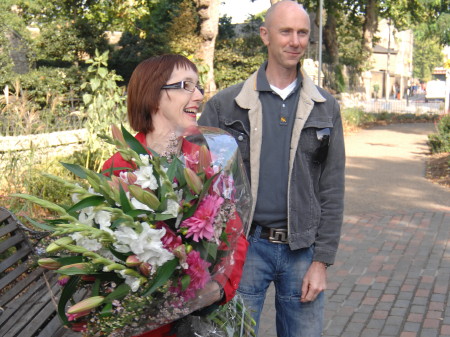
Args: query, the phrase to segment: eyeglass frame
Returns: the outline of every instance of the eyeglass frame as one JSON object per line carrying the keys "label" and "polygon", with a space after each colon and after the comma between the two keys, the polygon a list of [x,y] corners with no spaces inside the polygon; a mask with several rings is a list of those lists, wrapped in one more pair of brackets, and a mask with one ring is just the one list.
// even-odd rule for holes
{"label": "eyeglass frame", "polygon": [[[163,89],[183,89],[189,92],[193,93],[195,90],[196,87],[203,96],[204,94],[204,89],[197,84],[194,83],[194,82],[186,80],[187,81],[182,81],[165,85],[160,88]],[[194,90],[189,90],[185,87],[185,83],[190,83],[195,84]]]}

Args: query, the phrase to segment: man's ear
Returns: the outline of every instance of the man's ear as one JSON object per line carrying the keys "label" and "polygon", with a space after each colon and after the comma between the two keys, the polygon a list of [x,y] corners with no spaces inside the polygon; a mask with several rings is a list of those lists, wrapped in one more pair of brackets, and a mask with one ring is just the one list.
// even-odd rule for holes
{"label": "man's ear", "polygon": [[261,28],[260,26],[260,36],[264,44],[264,45],[268,46],[269,42],[268,33],[269,35],[269,33],[266,27],[262,26]]}

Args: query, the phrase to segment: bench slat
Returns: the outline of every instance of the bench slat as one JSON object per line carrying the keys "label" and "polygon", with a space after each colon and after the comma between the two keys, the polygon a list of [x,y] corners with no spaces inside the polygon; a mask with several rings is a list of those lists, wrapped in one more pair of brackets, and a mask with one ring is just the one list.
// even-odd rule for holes
{"label": "bench slat", "polygon": [[[42,325],[47,326],[50,317],[52,318],[56,317],[59,321],[55,309],[55,305],[50,298],[44,307],[40,310],[32,314],[28,313],[25,319],[26,325],[23,329],[22,327],[20,334],[18,334],[18,337],[24,337],[33,336],[40,330],[42,330]],[[60,327],[54,327],[57,329]]]}
{"label": "bench slat", "polygon": [[[27,287],[41,277],[45,270],[41,268],[36,268],[23,279],[18,282],[1,297],[0,298],[0,306],[3,306],[10,301],[20,293]],[[26,266],[21,265],[20,268],[16,268],[14,271],[9,273],[8,276],[1,279],[2,286],[5,279],[5,284],[8,280],[7,278],[11,273],[13,277],[16,271],[16,270],[27,269]],[[1,290],[4,287],[0,287]]]}
{"label": "bench slat", "polygon": [[3,222],[4,221],[10,217],[12,217],[10,213],[6,210],[2,208],[0,208],[0,222]]}
{"label": "bench slat", "polygon": [[[58,337],[66,336],[68,337],[70,330],[69,330],[62,325],[61,321],[58,316],[54,316],[51,320],[39,333],[36,337],[49,337],[47,336]],[[73,337],[80,337],[80,336],[79,332]],[[23,337],[29,337],[29,335],[23,335]],[[18,336],[22,337],[22,334]]]}
{"label": "bench slat", "polygon": [[[32,329],[36,328],[36,331],[40,329],[43,324],[45,326],[46,319],[56,314],[55,307],[51,298],[51,294],[43,278],[40,278],[29,291],[4,307],[5,311],[0,318],[0,336],[7,335],[15,336],[21,332],[30,322],[34,320],[36,316],[42,315],[42,317],[34,321]],[[53,277],[51,281],[53,285],[52,290],[56,297],[60,291],[60,287],[56,282],[57,278]],[[14,319],[20,316],[20,320]],[[32,336],[33,334],[27,335]]]}
{"label": "bench slat", "polygon": [[23,259],[33,251],[27,246],[24,247],[22,247],[18,250],[12,255],[7,258],[0,263],[0,273],[3,273],[4,271],[12,266],[19,261]]}
{"label": "bench slat", "polygon": [[[2,237],[16,230],[17,230],[18,227],[16,223],[9,223],[0,227],[0,237]],[[0,223],[2,222],[0,219]]]}
{"label": "bench slat", "polygon": [[[19,221],[6,209],[0,206],[0,254],[6,252],[11,254],[0,261],[0,305],[5,311],[0,316],[0,337],[75,337],[80,335],[64,327],[58,317],[53,299],[57,302],[61,292],[61,287],[57,284],[58,274],[39,267],[31,267],[28,259],[34,255],[33,247],[29,241],[28,236],[24,233]],[[49,290],[45,276],[52,291]]]}
{"label": "bench slat", "polygon": [[5,240],[0,243],[0,254],[4,253],[4,252],[13,247],[15,247],[19,244],[22,243],[27,246],[26,239],[21,235],[17,233],[16,234],[11,236]]}

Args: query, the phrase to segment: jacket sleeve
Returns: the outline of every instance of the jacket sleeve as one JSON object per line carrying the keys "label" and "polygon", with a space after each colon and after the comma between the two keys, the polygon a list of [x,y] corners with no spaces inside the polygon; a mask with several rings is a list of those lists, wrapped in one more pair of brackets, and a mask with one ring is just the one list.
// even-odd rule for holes
{"label": "jacket sleeve", "polygon": [[206,103],[200,117],[198,121],[198,124],[202,126],[221,127],[219,121],[219,109],[216,102],[215,98],[213,97]]}
{"label": "jacket sleeve", "polygon": [[345,177],[345,151],[342,121],[338,103],[335,100],[334,105],[333,131],[330,138],[328,154],[325,164],[322,169],[321,176],[319,183],[319,192],[321,207],[321,215],[315,245],[314,261],[319,261],[330,264],[333,264],[338,247],[343,219],[344,203]]}

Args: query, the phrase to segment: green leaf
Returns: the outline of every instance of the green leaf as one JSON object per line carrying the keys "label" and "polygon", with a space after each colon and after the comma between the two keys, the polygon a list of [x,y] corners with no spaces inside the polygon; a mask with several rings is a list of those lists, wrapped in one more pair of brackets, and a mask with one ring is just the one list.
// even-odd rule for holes
{"label": "green leaf", "polygon": [[115,248],[111,245],[110,244],[108,248],[114,256],[124,262],[127,260],[128,256],[132,255],[130,254],[126,254],[116,251],[118,250],[113,249]]}
{"label": "green leaf", "polygon": [[62,165],[71,172],[77,176],[83,179],[87,179],[87,174],[85,170],[85,169],[78,165],[74,164],[65,163],[61,162]]}
{"label": "green leaf", "polygon": [[53,258],[63,266],[81,262],[83,262],[84,259],[83,256],[79,255],[77,256],[58,257],[51,257]]}
{"label": "green leaf", "polygon": [[168,214],[156,213],[154,217],[154,220],[159,221],[163,221],[175,218],[177,218],[172,215],[173,214]]}
{"label": "green leaf", "polygon": [[181,162],[179,158],[174,158],[168,169],[167,174],[169,178],[169,180],[173,182],[174,178],[176,178],[180,187],[186,185],[186,181],[184,175],[184,166],[182,162]]}
{"label": "green leaf", "polygon": [[48,225],[44,223],[40,223],[32,219],[25,215],[24,214],[24,218],[34,226],[44,230],[47,231],[51,231],[51,232],[55,231],[55,226]]}
{"label": "green leaf", "polygon": [[74,268],[69,268],[62,270],[57,270],[55,271],[59,274],[66,275],[87,275],[86,271],[84,270],[80,270],[79,268],[73,267]]}
{"label": "green leaf", "polygon": [[122,211],[125,213],[129,212],[134,209],[133,208],[121,184],[119,186],[119,191],[120,203],[122,207]]}
{"label": "green leaf", "polygon": [[148,154],[147,150],[144,147],[134,136],[129,133],[123,125],[121,125],[121,129],[124,139],[129,147],[138,154]]}
{"label": "green leaf", "polygon": [[96,279],[94,282],[94,283],[92,287],[91,296],[99,296],[100,294],[100,286],[101,284],[100,279]]}
{"label": "green leaf", "polygon": [[131,289],[126,283],[122,283],[112,292],[105,298],[104,302],[110,303],[111,302],[117,299],[121,299],[125,297],[130,291]]}
{"label": "green leaf", "polygon": [[153,216],[154,212],[146,210],[133,209],[125,214],[128,215],[134,218],[140,215],[144,215],[145,214],[153,218]]}
{"label": "green leaf", "polygon": [[77,289],[78,281],[79,283],[80,277],[78,276],[72,276],[64,287],[63,287],[58,304],[58,310],[57,308],[58,314],[59,316],[64,325],[70,325],[65,312],[65,308],[68,301],[70,300]]}
{"label": "green leaf", "polygon": [[100,68],[99,68],[97,72],[100,77],[105,78],[105,77],[108,73],[108,69],[102,67]]}
{"label": "green leaf", "polygon": [[179,259],[175,258],[167,262],[157,270],[155,276],[151,282],[150,281],[150,286],[143,292],[142,296],[148,296],[150,295],[161,286],[165,284],[166,284],[167,280],[171,277],[175,270],[178,264],[178,260]]}
{"label": "green leaf", "polygon": [[92,91],[94,92],[99,88],[100,84],[101,84],[100,79],[96,78],[92,78],[90,81]]}
{"label": "green leaf", "polygon": [[218,245],[215,243],[203,241],[203,244],[206,254],[211,257],[213,261],[215,261],[217,256]]}
{"label": "green leaf", "polygon": [[103,307],[100,313],[101,318],[102,317],[106,317],[111,315],[113,310],[112,307],[112,303],[106,303]]}
{"label": "green leaf", "polygon": [[106,200],[103,196],[95,195],[83,199],[74,205],[67,211],[68,213],[73,212],[92,206],[97,206],[101,204]]}
{"label": "green leaf", "polygon": [[83,102],[85,105],[89,105],[91,103],[92,99],[92,95],[91,94],[87,94],[87,93],[82,96]]}
{"label": "green leaf", "polygon": [[191,277],[188,275],[184,275],[181,280],[182,291],[185,291],[189,285],[191,281]]}

